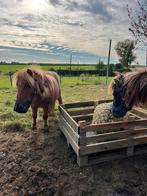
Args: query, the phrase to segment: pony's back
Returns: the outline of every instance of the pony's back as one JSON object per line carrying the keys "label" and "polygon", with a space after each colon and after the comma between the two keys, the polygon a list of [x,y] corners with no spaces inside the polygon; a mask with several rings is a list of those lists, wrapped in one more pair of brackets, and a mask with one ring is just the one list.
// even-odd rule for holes
{"label": "pony's back", "polygon": [[52,71],[47,71],[46,73],[53,76],[57,81],[59,85],[60,83],[60,76],[56,73],[58,72]]}

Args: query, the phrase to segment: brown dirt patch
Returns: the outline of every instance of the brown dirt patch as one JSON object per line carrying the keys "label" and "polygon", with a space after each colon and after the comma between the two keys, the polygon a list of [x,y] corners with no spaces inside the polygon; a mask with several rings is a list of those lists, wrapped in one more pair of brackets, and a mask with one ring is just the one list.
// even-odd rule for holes
{"label": "brown dirt patch", "polygon": [[76,162],[76,157],[73,151],[67,148],[65,138],[60,133],[57,122],[55,121],[50,123],[49,132],[45,132],[41,130],[33,131],[29,129],[26,129],[22,131],[14,130],[14,126],[12,132],[1,131],[0,134],[0,195],[14,195],[18,196],[27,195],[33,196],[37,195],[50,196],[124,196],[145,196],[147,192],[147,155],[140,156],[133,158],[103,163],[91,167],[79,168]]}

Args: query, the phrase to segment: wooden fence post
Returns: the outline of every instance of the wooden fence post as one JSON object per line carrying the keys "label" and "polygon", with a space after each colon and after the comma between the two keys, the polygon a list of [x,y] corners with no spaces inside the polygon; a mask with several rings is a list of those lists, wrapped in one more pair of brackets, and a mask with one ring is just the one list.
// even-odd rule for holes
{"label": "wooden fence post", "polygon": [[[88,165],[88,156],[87,155],[81,156],[79,156],[81,155],[77,156],[77,162],[80,167]],[[84,119],[83,121],[79,121],[78,123],[80,127],[80,131],[82,127],[83,129],[86,125],[86,121]],[[80,133],[80,137],[86,137],[86,132],[82,133]],[[87,145],[85,144],[87,143],[82,143],[83,146]],[[80,145],[81,147],[81,144]]]}
{"label": "wooden fence post", "polygon": [[9,73],[10,83],[12,87],[12,73],[10,71]]}

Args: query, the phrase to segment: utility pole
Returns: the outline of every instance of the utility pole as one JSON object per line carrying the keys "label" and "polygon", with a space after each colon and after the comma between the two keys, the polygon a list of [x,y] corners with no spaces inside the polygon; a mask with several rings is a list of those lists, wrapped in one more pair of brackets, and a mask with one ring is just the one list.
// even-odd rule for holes
{"label": "utility pole", "polygon": [[70,76],[71,74],[71,70],[72,58],[72,53],[70,56]]}
{"label": "utility pole", "polygon": [[146,49],[146,68],[147,66],[147,47]]}
{"label": "utility pole", "polygon": [[72,58],[72,53],[70,56],[70,70],[71,70]]}
{"label": "utility pole", "polygon": [[112,40],[110,40],[109,45],[108,59],[107,67],[106,78],[106,86],[108,83],[109,69],[110,58],[111,48],[111,44]]}
{"label": "utility pole", "polygon": [[99,78],[99,84],[100,82],[100,74],[101,76],[100,71],[100,67],[101,65],[100,64],[101,60],[99,56],[99,62],[98,66]]}

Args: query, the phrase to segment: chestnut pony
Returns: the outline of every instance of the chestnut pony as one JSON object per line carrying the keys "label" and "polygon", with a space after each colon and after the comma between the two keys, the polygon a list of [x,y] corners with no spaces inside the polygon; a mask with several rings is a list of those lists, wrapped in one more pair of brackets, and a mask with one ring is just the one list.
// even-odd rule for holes
{"label": "chestnut pony", "polygon": [[140,106],[144,108],[147,108],[147,69],[144,69],[146,70],[135,72],[130,72],[123,74],[117,73],[115,77],[113,79],[109,87],[110,88],[112,89],[113,95],[113,106],[112,111],[114,116],[117,117],[123,117],[127,112],[127,111],[131,110],[133,106]]}
{"label": "chestnut pony", "polygon": [[14,110],[15,111],[19,113],[26,113],[31,105],[32,111],[33,124],[31,128],[36,129],[36,125],[37,113],[39,107],[43,108],[44,129],[45,128],[47,128],[47,121],[49,112],[51,112],[54,108],[54,106],[57,99],[60,105],[61,104],[62,104],[61,90],[60,86],[59,77],[56,72],[50,72],[44,71],[37,69],[29,68],[31,69],[24,69],[20,70],[15,73],[14,77],[16,81],[17,91],[17,95]]}

